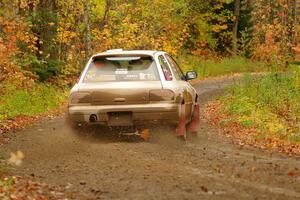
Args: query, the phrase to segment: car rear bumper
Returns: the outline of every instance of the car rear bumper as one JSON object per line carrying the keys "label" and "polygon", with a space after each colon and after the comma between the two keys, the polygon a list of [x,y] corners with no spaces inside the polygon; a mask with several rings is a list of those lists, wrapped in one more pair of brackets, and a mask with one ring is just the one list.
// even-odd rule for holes
{"label": "car rear bumper", "polygon": [[[97,123],[110,125],[111,118],[109,113],[130,113],[130,120],[126,119],[128,125],[137,124],[143,123],[151,121],[151,122],[160,121],[177,122],[179,118],[179,105],[175,103],[157,103],[153,104],[145,104],[123,105],[79,105],[69,106],[68,111],[70,121],[81,123],[79,122],[91,123],[90,118],[92,115],[96,115],[97,121],[92,123]],[[127,125],[122,119],[120,119],[120,125]],[[114,125],[118,125],[118,120],[114,120]]]}

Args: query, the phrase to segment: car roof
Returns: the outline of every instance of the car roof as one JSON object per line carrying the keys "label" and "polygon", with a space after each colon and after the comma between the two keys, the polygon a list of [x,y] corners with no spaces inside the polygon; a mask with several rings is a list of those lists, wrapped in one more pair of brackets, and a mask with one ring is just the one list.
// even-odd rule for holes
{"label": "car roof", "polygon": [[154,54],[159,53],[166,53],[163,51],[147,50],[127,50],[125,51],[121,49],[115,49],[113,50],[109,50],[105,52],[100,53],[93,55],[94,57],[97,56],[102,56],[119,55],[145,55],[154,56]]}

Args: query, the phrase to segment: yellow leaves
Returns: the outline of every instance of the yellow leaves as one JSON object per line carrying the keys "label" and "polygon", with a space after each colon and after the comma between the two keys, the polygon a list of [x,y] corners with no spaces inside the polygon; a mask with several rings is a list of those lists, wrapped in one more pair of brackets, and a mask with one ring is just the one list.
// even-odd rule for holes
{"label": "yellow leaves", "polygon": [[63,30],[61,27],[59,30],[58,28],[58,40],[62,43],[66,44],[72,41],[72,39],[76,37],[77,35],[77,33],[72,31],[67,30]]}
{"label": "yellow leaves", "polygon": [[222,8],[223,8],[223,4],[221,3],[220,3],[216,5],[215,4],[214,9],[218,10]]}
{"label": "yellow leaves", "polygon": [[233,0],[219,0],[219,2],[228,4],[233,2]]}
{"label": "yellow leaves", "polygon": [[49,22],[48,25],[50,26],[54,26],[56,24],[53,22]]}
{"label": "yellow leaves", "polygon": [[274,134],[278,133],[283,132],[287,129],[286,128],[283,124],[274,122],[270,122],[266,124],[266,127],[270,133]]}
{"label": "yellow leaves", "polygon": [[103,15],[104,15],[107,1],[103,0],[91,0],[90,3],[90,4],[94,6],[91,7],[93,13],[94,13],[96,17],[97,15],[97,18],[102,19]]}
{"label": "yellow leaves", "polygon": [[225,30],[228,29],[228,28],[227,24],[215,24],[217,25],[212,25],[212,30],[213,32],[217,32],[217,33]]}

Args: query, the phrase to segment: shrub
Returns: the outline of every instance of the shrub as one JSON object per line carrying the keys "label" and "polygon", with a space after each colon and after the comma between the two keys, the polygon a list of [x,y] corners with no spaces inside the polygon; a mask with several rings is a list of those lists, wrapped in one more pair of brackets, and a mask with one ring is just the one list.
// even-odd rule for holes
{"label": "shrub", "polygon": [[31,54],[27,54],[22,57],[16,59],[17,65],[21,67],[22,69],[33,73],[37,75],[39,80],[43,81],[53,76],[59,75],[62,71],[63,65],[60,61],[54,60],[52,59],[42,60]]}

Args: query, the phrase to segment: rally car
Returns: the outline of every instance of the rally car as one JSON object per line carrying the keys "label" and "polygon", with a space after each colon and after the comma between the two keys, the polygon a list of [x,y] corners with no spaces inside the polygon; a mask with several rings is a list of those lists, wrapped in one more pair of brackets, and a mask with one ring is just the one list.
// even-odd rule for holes
{"label": "rally car", "polygon": [[187,131],[197,133],[199,125],[199,117],[198,94],[188,81],[197,77],[196,71],[189,71],[184,74],[172,56],[165,52],[161,51],[148,51],[144,50],[124,51],[121,48],[116,50],[111,50],[91,56],[78,81],[71,90],[68,103],[68,119],[74,126],[85,124],[100,124],[111,127],[133,126],[150,122],[161,123],[162,121],[177,124],[176,135],[185,137],[186,133],[186,125],[189,125]]}

